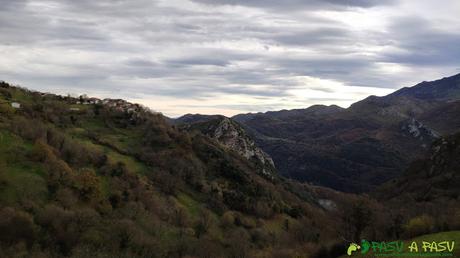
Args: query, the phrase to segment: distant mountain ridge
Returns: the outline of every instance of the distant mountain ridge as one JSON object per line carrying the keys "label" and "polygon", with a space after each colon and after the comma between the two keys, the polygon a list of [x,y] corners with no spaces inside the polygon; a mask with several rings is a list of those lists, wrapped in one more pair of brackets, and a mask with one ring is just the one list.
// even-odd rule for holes
{"label": "distant mountain ridge", "polygon": [[321,115],[332,114],[344,110],[344,108],[334,105],[327,106],[325,105],[314,105],[304,109],[282,110],[278,111],[269,111],[265,113],[259,112],[260,113],[241,114],[231,117],[236,120],[242,121],[246,119],[255,117],[259,115],[264,115],[264,114],[281,119],[286,119],[292,117],[303,115]]}
{"label": "distant mountain ridge", "polygon": [[211,115],[193,114],[187,114],[175,119],[171,119],[171,123],[177,125],[186,124],[190,124],[202,122],[206,122],[214,119],[218,119],[224,116],[219,115]]}
{"label": "distant mountain ridge", "polygon": [[454,133],[460,130],[460,74],[430,82],[424,82],[411,87],[406,87],[386,96],[381,97],[371,96],[355,103],[346,109],[333,106],[314,106],[306,109],[250,114],[239,114],[232,118],[241,123],[255,140],[257,144],[273,158],[281,174],[301,181],[306,181],[344,191],[356,192],[367,191],[384,182],[399,175],[410,162],[422,156],[439,136]]}
{"label": "distant mountain ridge", "polygon": [[412,87],[405,87],[385,97],[388,98],[399,96],[406,96],[424,100],[434,100],[432,99],[449,101],[450,100],[456,100],[460,99],[460,74],[458,74],[453,76],[429,82],[425,81],[416,85]]}

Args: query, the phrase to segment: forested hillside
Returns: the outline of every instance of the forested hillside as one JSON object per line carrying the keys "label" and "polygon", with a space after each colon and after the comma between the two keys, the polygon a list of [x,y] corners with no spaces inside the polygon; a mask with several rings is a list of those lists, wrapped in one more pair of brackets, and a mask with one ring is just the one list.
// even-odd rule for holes
{"label": "forested hillside", "polygon": [[[144,107],[121,100],[89,98],[85,96],[76,98],[34,92],[1,82],[0,94],[0,257],[239,257],[337,257],[344,254],[346,245],[363,237],[377,239],[392,239],[396,236],[409,237],[422,233],[441,231],[458,227],[452,220],[434,216],[430,210],[415,209],[402,213],[395,208],[390,209],[366,195],[354,195],[288,180],[271,171],[269,177],[261,172],[261,163],[243,155],[240,149],[231,148],[235,129],[242,138],[247,137],[239,126],[213,139],[201,127],[217,129],[212,122],[195,127],[177,127],[168,123],[165,117]],[[421,216],[432,218],[422,230],[410,223]],[[250,145],[249,154],[256,150],[250,139],[246,138],[242,142]]]}
{"label": "forested hillside", "polygon": [[[33,92],[2,83],[0,90],[0,257],[46,257],[59,256],[82,257],[182,257],[186,255],[197,257],[244,257],[257,254],[276,257],[288,256],[295,252],[312,253],[320,247],[320,241],[337,239],[333,229],[325,230],[321,225],[338,223],[331,213],[321,208],[307,186],[288,182],[281,178],[268,180],[258,175],[256,165],[203,134],[186,132],[169,125],[163,116],[146,108],[120,100],[98,100],[85,97],[75,98]],[[13,109],[13,102],[21,106]]]}

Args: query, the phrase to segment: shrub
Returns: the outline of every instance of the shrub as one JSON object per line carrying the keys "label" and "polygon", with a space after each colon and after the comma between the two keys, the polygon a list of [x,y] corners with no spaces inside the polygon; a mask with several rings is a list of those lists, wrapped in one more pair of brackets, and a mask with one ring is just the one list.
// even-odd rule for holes
{"label": "shrub", "polygon": [[74,206],[78,201],[78,198],[77,198],[72,190],[68,188],[63,188],[65,187],[61,188],[56,192],[56,199],[62,206],[66,208],[70,208]]}
{"label": "shrub", "polygon": [[34,141],[40,138],[45,138],[47,132],[46,128],[43,124],[43,123],[37,120],[25,119],[27,118],[21,117],[16,117],[11,123],[11,127],[12,131],[23,138],[24,138],[28,140]]}
{"label": "shrub", "polygon": [[347,246],[343,243],[334,243],[333,245],[327,246],[322,245],[312,256],[314,258],[330,258],[341,257],[344,253],[346,250]]}
{"label": "shrub", "polygon": [[186,210],[187,209],[180,207],[176,207],[178,208],[174,209],[172,219],[173,219],[172,223],[178,227],[184,228],[188,226],[189,224],[189,215]]}
{"label": "shrub", "polygon": [[0,243],[8,245],[14,244],[22,241],[26,242],[29,246],[35,241],[36,233],[37,229],[30,214],[7,207],[0,210]]}
{"label": "shrub", "polygon": [[45,166],[47,167],[48,173],[47,179],[48,187],[51,193],[55,193],[60,187],[65,186],[70,186],[74,175],[73,171],[65,161],[58,159],[54,156],[46,160]]}
{"label": "shrub", "polygon": [[291,208],[287,211],[288,215],[292,217],[293,218],[299,218],[301,217],[303,212],[301,207],[297,205]]}
{"label": "shrub", "polygon": [[204,258],[208,258],[223,257],[223,252],[222,247],[217,243],[219,242],[209,240],[205,238],[200,238],[196,244],[196,247],[194,251],[196,257]]}
{"label": "shrub", "polygon": [[235,258],[243,258],[248,257],[249,249],[250,236],[247,232],[247,231],[241,228],[239,228],[230,232],[230,234],[228,238],[227,239],[227,245],[229,246],[228,251],[228,257]]}
{"label": "shrub", "polygon": [[258,201],[255,206],[254,208],[254,212],[257,217],[261,217],[267,219],[273,217],[274,213],[272,208],[266,203],[264,202]]}
{"label": "shrub", "polygon": [[315,230],[315,228],[310,226],[309,223],[305,222],[306,221],[302,221],[299,223],[294,225],[291,230],[293,235],[294,240],[298,242],[299,243],[311,242],[315,242],[317,241],[319,237],[319,233]]}
{"label": "shrub", "polygon": [[433,218],[427,215],[422,215],[413,218],[409,220],[407,224],[405,226],[405,231],[408,237],[413,237],[424,234],[430,233],[433,229],[434,225],[434,221]]}
{"label": "shrub", "polygon": [[75,212],[63,209],[63,208],[52,204],[48,204],[38,213],[37,218],[37,223],[42,226],[49,235],[49,238],[43,238],[48,241],[52,241],[54,245],[58,247],[60,252],[64,254],[68,254],[74,246],[78,243],[78,239],[80,235],[80,225],[77,224],[77,220]]}
{"label": "shrub", "polygon": [[200,238],[203,234],[207,233],[211,226],[213,222],[212,215],[208,210],[205,210],[200,213],[200,215],[198,221],[195,226],[195,232],[197,237]]}
{"label": "shrub", "polygon": [[95,202],[99,201],[102,195],[102,192],[100,188],[99,179],[95,172],[89,169],[85,169],[77,174],[74,181],[74,186],[79,194],[80,198],[84,201],[90,201]]}
{"label": "shrub", "polygon": [[270,234],[265,229],[261,228],[257,228],[250,231],[251,237],[251,241],[255,244],[260,248],[267,247],[271,242],[272,238]]}
{"label": "shrub", "polygon": [[221,218],[221,226],[226,229],[234,226],[235,221],[235,217],[234,217],[232,212],[230,211],[228,211],[224,213]]}
{"label": "shrub", "polygon": [[47,144],[41,139],[37,139],[39,140],[36,140],[30,156],[31,156],[31,159],[36,161],[43,162],[55,156],[51,147]]}

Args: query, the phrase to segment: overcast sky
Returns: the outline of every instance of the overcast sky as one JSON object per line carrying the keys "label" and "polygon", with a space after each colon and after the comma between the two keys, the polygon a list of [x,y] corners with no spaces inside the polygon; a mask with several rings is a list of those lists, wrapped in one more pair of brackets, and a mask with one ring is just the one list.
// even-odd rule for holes
{"label": "overcast sky", "polygon": [[308,107],[313,104],[337,104],[344,107],[369,95],[383,95],[401,87],[460,73],[460,0],[183,0],[70,0],[50,1],[0,0],[0,79],[32,89],[62,94],[87,94],[91,96],[121,98],[144,104],[169,116],[176,116],[187,113],[216,113],[231,115],[239,113]]}

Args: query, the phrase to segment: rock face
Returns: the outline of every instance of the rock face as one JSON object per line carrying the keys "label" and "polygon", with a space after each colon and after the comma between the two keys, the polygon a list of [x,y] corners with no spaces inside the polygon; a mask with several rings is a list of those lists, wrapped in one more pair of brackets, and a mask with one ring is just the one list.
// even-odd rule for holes
{"label": "rock face", "polygon": [[434,140],[440,137],[440,135],[436,132],[429,128],[419,121],[414,118],[411,118],[407,121],[403,122],[401,129],[404,133],[410,134],[413,137],[420,140],[420,141],[424,142],[426,141],[430,143]]}
{"label": "rock face", "polygon": [[[236,151],[245,158],[249,160],[257,160],[266,167],[274,168],[275,166],[273,161],[269,155],[256,146],[255,142],[251,138],[247,136],[242,127],[235,122],[230,119],[225,117],[220,122],[214,129],[210,128],[211,129],[208,135],[231,149]],[[263,173],[271,173],[264,169]]]}
{"label": "rock face", "polygon": [[[273,178],[276,176],[275,164],[270,156],[259,148],[253,140],[247,135],[245,131],[238,123],[231,119],[223,116],[207,116],[197,115],[196,119],[192,117],[194,115],[187,115],[176,120],[176,124],[190,131],[197,130],[206,135],[216,140],[223,145],[239,154],[248,160],[254,163],[258,169],[258,173],[266,177]],[[198,121],[196,122],[190,122],[191,121]]]}

